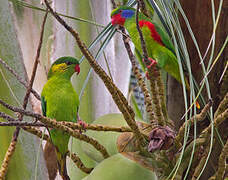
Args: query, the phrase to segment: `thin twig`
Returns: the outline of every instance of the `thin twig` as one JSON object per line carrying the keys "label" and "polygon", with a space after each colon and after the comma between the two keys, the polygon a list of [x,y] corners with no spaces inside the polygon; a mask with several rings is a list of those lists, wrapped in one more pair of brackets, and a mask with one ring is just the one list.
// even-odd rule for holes
{"label": "thin twig", "polygon": [[44,140],[49,141],[47,142],[51,142],[51,140],[47,134],[42,134],[44,133],[40,130],[34,127],[28,126],[24,127],[22,127],[22,129],[38,137],[43,139]]}
{"label": "thin twig", "polygon": [[[125,126],[118,127],[114,126],[108,126],[100,124],[86,124],[86,126],[85,127],[79,123],[76,123],[64,121],[60,121],[59,123],[65,126],[67,126],[73,129],[73,130],[77,129],[78,130],[84,129],[88,130],[101,131],[107,131],[124,132],[132,132],[132,131],[129,127]],[[1,117],[11,122],[0,122],[0,126],[17,126],[21,127],[28,126],[47,127],[47,125],[42,123],[36,122],[22,122],[17,120],[6,114],[2,112],[0,112],[0,117]]]}
{"label": "thin twig", "polygon": [[149,62],[148,58],[149,57],[148,54],[144,38],[141,30],[139,26],[139,20],[138,16],[139,12],[139,2],[137,3],[136,16],[136,24],[137,30],[139,34],[141,43],[141,46],[143,54],[144,60],[147,66],[151,65],[150,64],[150,60]]}
{"label": "thin twig", "polygon": [[[30,126],[40,126],[38,127],[46,126],[46,125],[36,122],[37,123],[25,122],[20,122],[15,119],[12,117],[2,112],[0,112],[0,117],[4,118],[5,119],[10,122],[0,122],[0,126],[9,126],[7,125],[18,126],[23,126],[24,124],[23,130],[24,130],[37,136],[37,137],[42,138],[42,131],[39,130],[33,127]],[[44,140],[49,141],[50,141],[49,137],[50,136],[46,135],[44,136]],[[12,124],[7,124],[7,123],[11,123]],[[3,124],[5,123],[5,125]]]}
{"label": "thin twig", "polygon": [[74,153],[70,153],[68,150],[67,156],[69,156],[79,169],[83,171],[84,173],[88,174],[94,169],[92,168],[87,168],[83,163],[79,157]]}
{"label": "thin twig", "polygon": [[[106,131],[123,132],[132,132],[132,130],[128,127],[124,126],[118,127],[113,126],[109,126],[98,124],[86,124],[86,127],[78,123],[69,122],[63,121],[58,122],[62,125],[72,128],[73,130],[77,129],[78,130],[84,129],[88,130],[101,131]],[[23,127],[27,126],[38,127],[46,127],[48,126],[42,123],[36,122],[26,122],[18,121],[13,118],[9,120],[11,122],[0,122],[0,126],[14,126]],[[1,114],[3,112],[0,112],[0,117],[1,117],[7,120],[7,119],[11,117],[9,117]],[[51,127],[50,125],[49,127]]]}
{"label": "thin twig", "polygon": [[36,113],[30,112],[32,111],[27,111],[17,107],[12,106],[8,104],[2,100],[0,98],[0,104],[10,110],[14,112],[18,112],[28,116],[35,117],[33,118],[40,119],[38,118],[42,115]]}
{"label": "thin twig", "polygon": [[84,55],[93,69],[99,76],[103,81],[113,98],[113,99],[121,112],[122,112],[125,119],[128,124],[132,129],[140,143],[144,143],[144,139],[142,134],[141,134],[139,129],[135,121],[135,115],[133,110],[129,105],[126,99],[122,93],[116,86],[112,81],[109,76],[107,76],[106,72],[98,65],[95,59],[89,51],[85,44],[81,41],[79,34],[62,19],[59,15],[55,13],[48,3],[47,0],[45,0],[45,3],[48,8],[52,14],[59,22],[61,24],[70,32],[75,39],[81,51]]}
{"label": "thin twig", "polygon": [[[13,75],[14,75],[19,82],[26,88],[28,88],[28,86],[27,82],[24,81],[11,67],[4,62],[6,61],[3,61],[0,57],[0,62],[4,67],[6,69]],[[41,100],[40,95],[33,89],[31,89],[31,94],[32,92],[34,96],[39,100]]]}
{"label": "thin twig", "polygon": [[3,112],[0,112],[0,117],[7,120],[8,121],[16,121],[14,118],[8,115]]}
{"label": "thin twig", "polygon": [[0,122],[0,126],[15,126],[19,127],[30,126],[42,127],[46,127],[47,126],[42,123],[34,122],[36,123],[32,122],[28,122],[16,121],[11,121],[9,122]]}
{"label": "thin twig", "polygon": [[60,122],[61,124],[69,127],[75,130],[76,129],[80,130],[81,129],[91,130],[98,131],[107,131],[124,132],[132,132],[132,131],[129,127],[125,126],[120,127],[110,126],[110,125],[108,126],[100,124],[86,124],[85,127],[78,123],[69,122],[65,121]]}

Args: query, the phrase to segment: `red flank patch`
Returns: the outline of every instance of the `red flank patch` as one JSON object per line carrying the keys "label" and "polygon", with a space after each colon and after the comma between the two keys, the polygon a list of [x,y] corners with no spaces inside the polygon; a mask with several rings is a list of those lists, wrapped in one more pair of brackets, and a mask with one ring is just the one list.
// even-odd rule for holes
{"label": "red flank patch", "polygon": [[149,29],[151,33],[151,37],[156,41],[163,46],[165,45],[163,44],[160,36],[157,31],[156,32],[155,26],[154,24],[150,22],[145,20],[141,20],[140,22],[139,20],[139,25],[142,29],[143,26],[147,26]]}

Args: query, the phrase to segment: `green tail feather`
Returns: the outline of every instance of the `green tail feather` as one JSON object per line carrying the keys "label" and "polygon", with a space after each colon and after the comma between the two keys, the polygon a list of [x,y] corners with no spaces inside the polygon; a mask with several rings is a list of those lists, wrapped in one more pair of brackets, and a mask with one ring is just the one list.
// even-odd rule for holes
{"label": "green tail feather", "polygon": [[67,154],[63,155],[59,152],[58,153],[56,149],[56,151],[57,159],[59,171],[59,173],[63,179],[64,180],[70,180],[70,177],[68,176],[66,164],[66,155]]}

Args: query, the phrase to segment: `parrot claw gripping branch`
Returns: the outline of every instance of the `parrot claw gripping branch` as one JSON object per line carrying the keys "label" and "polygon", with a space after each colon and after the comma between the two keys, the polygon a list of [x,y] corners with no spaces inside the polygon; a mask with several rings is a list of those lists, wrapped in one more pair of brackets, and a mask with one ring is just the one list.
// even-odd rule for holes
{"label": "parrot claw gripping branch", "polygon": [[[163,69],[180,82],[180,75],[176,56],[173,52],[174,48],[166,33],[161,30],[157,25],[151,22],[144,1],[138,0],[137,9],[124,6],[114,9],[111,15],[113,26],[119,25],[118,27],[123,34],[123,41],[132,65],[132,69],[135,75],[139,85],[144,95],[144,102],[150,124],[146,124],[151,128],[147,133],[135,120],[135,115],[134,111],[124,96],[111,79],[96,61],[86,46],[81,40],[79,34],[66,23],[50,6],[47,0],[43,0],[47,7],[46,13],[42,27],[41,37],[31,80],[28,84],[21,81],[13,70],[11,70],[0,58],[0,63],[14,75],[27,89],[23,109],[12,106],[0,100],[0,104],[10,110],[19,114],[18,120],[0,111],[0,116],[8,121],[0,124],[2,126],[16,126],[17,128],[0,169],[0,180],[5,178],[10,160],[16,147],[17,138],[20,128],[45,140],[54,146],[57,158],[57,162],[60,174],[64,180],[70,180],[66,168],[66,156],[70,157],[77,167],[88,174],[94,169],[86,167],[75,153],[69,151],[67,146],[70,136],[86,142],[92,145],[95,149],[101,153],[104,159],[110,156],[104,146],[94,139],[82,133],[82,130],[107,131],[112,131],[124,133],[132,133],[136,140],[135,147],[140,156],[152,159],[157,162],[151,165],[156,174],[168,178],[172,172],[180,156],[180,152],[184,145],[183,141],[186,126],[193,126],[194,122],[199,122],[204,120],[208,111],[212,105],[211,101],[203,108],[200,113],[190,119],[182,125],[178,132],[173,131],[173,122],[168,117],[167,109],[165,99],[164,86],[161,76],[160,69]],[[128,126],[117,127],[113,126],[90,124],[86,124],[78,118],[76,124],[76,119],[72,118],[78,116],[77,109],[71,107],[79,106],[77,95],[73,89],[69,78],[75,73],[80,73],[79,61],[72,57],[64,57],[60,58],[53,63],[48,75],[48,81],[44,88],[40,97],[32,88],[33,81],[35,76],[40,50],[42,43],[42,36],[47,13],[51,13],[56,19],[61,24],[70,32],[75,39],[80,49],[97,75],[101,78],[116,104],[127,122]],[[143,62],[147,69],[146,75],[147,79],[150,83],[150,92],[136,62],[136,58],[132,52],[129,43],[129,38],[125,36],[125,27],[129,35],[135,46],[143,56]],[[226,94],[217,111],[214,121],[214,127],[218,127],[228,116],[227,108],[228,100],[228,94]],[[205,147],[204,154],[209,151],[208,145],[211,129],[211,125],[202,131],[199,138],[196,139],[196,153],[199,153],[201,146]],[[26,110],[28,98],[32,92],[38,100],[41,100],[43,115]],[[55,103],[55,98],[52,94],[55,90],[56,83],[60,83],[64,87],[66,92],[74,97],[72,101],[66,98],[65,94],[62,94],[60,99],[63,100],[58,104]],[[225,171],[224,164],[225,155],[228,151],[228,145],[227,141],[219,158],[219,168],[215,177],[222,177]],[[204,155],[197,165],[198,159],[194,157],[192,161],[194,165],[193,176],[198,176],[201,171],[206,160]],[[182,166],[187,168],[190,157],[191,150],[194,145],[193,140],[187,146],[183,154]],[[52,105],[61,108],[62,104],[69,106],[67,112],[57,115]],[[29,116],[41,122],[23,122],[23,116]],[[47,127],[49,131],[49,136],[42,133],[43,132],[35,127]],[[184,168],[180,168],[176,173],[178,175],[184,174]],[[185,86],[189,88],[187,80]],[[64,100],[71,103],[64,104]],[[113,7],[116,7],[113,0]]]}

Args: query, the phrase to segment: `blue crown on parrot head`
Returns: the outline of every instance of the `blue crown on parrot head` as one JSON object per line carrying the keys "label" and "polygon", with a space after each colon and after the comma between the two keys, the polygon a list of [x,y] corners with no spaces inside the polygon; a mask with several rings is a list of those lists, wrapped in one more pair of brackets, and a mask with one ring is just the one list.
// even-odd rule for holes
{"label": "blue crown on parrot head", "polygon": [[123,10],[121,14],[121,17],[126,18],[131,18],[134,14],[135,12],[132,10]]}

